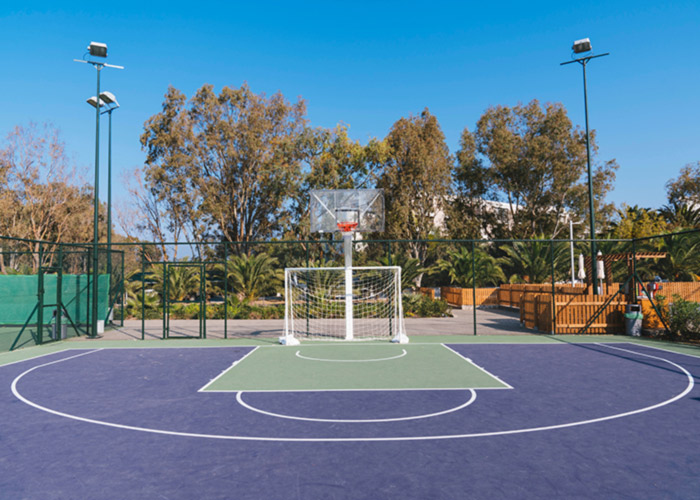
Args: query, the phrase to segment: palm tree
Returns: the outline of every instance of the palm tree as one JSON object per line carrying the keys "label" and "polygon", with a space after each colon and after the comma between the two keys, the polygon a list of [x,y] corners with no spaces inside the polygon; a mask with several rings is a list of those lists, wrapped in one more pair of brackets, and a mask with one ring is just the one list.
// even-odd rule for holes
{"label": "palm tree", "polygon": [[[553,253],[550,241],[541,236],[535,240],[514,242],[512,246],[507,245],[502,247],[506,254],[505,260],[511,267],[514,272],[509,279],[510,283],[526,282],[531,283],[541,283],[552,282],[552,265],[554,265],[555,279],[559,273],[563,276],[563,269],[568,269],[568,246],[562,245],[554,245]],[[554,253],[554,259],[551,258]]]}
{"label": "palm tree", "polygon": [[[240,300],[246,299],[253,301],[264,293],[275,291],[283,281],[284,271],[278,267],[278,260],[264,252],[257,254],[249,255],[243,254],[230,257],[226,265],[226,276],[229,284],[237,294]],[[224,269],[223,264],[218,264],[216,273],[223,277]]]}
{"label": "palm tree", "polygon": [[[168,301],[179,302],[195,297],[199,293],[200,287],[200,269],[199,265],[184,266],[182,265],[169,265],[167,272],[167,281]],[[148,278],[153,284],[153,289],[157,291],[160,296],[164,297],[164,268],[155,269],[149,274]],[[186,261],[181,262],[186,263]]]}
{"label": "palm tree", "polygon": [[700,272],[700,232],[690,232],[666,236],[663,238],[660,250],[667,253],[666,257],[658,262],[655,267],[660,277],[675,281],[700,281],[700,277],[698,273]]}
{"label": "palm tree", "polygon": [[[447,258],[439,259],[431,270],[431,274],[437,274],[444,271],[449,277],[452,285],[463,287],[497,285],[504,282],[506,278],[501,266],[505,260],[495,258],[479,247],[474,248],[474,262],[472,262],[472,253],[470,248],[463,246],[456,250],[447,250]],[[476,272],[476,279],[474,279],[473,266]]]}
{"label": "palm tree", "polygon": [[425,269],[421,268],[419,260],[408,256],[404,254],[396,254],[392,253],[391,255],[386,255],[377,260],[369,262],[369,266],[397,266],[401,267],[401,290],[408,288],[415,289],[418,277],[425,272]]}
{"label": "palm tree", "polygon": [[674,201],[662,207],[659,212],[664,218],[667,223],[675,230],[683,229],[700,228],[700,207],[695,207],[682,202]]}

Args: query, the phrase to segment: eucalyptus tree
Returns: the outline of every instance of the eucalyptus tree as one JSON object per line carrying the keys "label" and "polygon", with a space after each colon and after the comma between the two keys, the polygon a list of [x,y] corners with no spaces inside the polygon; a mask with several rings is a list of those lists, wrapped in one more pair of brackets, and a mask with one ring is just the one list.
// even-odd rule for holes
{"label": "eucalyptus tree", "polygon": [[256,94],[245,84],[239,88],[224,87],[217,96],[211,85],[203,85],[188,102],[183,93],[171,86],[167,91],[161,112],[151,117],[146,123],[140,142],[147,154],[144,170],[145,186],[164,207],[169,232],[180,231],[187,240],[196,240],[209,236],[233,242],[261,240],[272,236],[282,228],[290,215],[289,201],[300,184],[306,125],[304,101],[300,99],[295,103],[288,102],[280,92],[268,97],[264,94]]}
{"label": "eucalyptus tree", "polygon": [[365,146],[349,137],[347,127],[343,125],[339,125],[333,129],[317,128],[308,128],[303,136],[304,160],[302,179],[299,189],[295,191],[291,224],[287,231],[288,235],[304,239],[309,238],[309,209],[310,191],[314,189],[362,189],[374,187],[386,156],[386,144],[382,141],[371,139]]}
{"label": "eucalyptus tree", "polygon": [[[541,233],[555,238],[566,226],[567,217],[572,215],[585,220],[588,206],[588,188],[586,172],[586,146],[585,133],[572,124],[562,104],[547,104],[542,107],[536,99],[526,105],[489,107],[478,121],[474,132],[465,129],[462,135],[461,148],[458,152],[455,179],[462,204],[475,203],[474,198],[485,197],[506,202],[508,207],[495,228],[500,236],[515,238],[531,238]],[[615,159],[602,163],[596,162],[593,175],[594,207],[602,227],[611,213],[613,206],[605,203],[605,196],[612,187],[617,167]],[[594,159],[597,152],[595,132],[591,132],[591,142]],[[467,216],[474,216],[474,210],[485,210],[477,204]]]}
{"label": "eucalyptus tree", "polygon": [[[39,240],[55,242],[84,242],[92,239],[93,193],[92,188],[80,182],[80,172],[67,151],[59,130],[52,125],[31,123],[14,127],[0,144],[0,235],[33,240],[16,243],[23,251],[29,251],[32,256],[31,268],[35,273],[39,266]],[[44,265],[51,264],[55,256],[51,247],[44,245]],[[11,265],[4,257],[0,259],[0,273],[6,273]],[[10,248],[5,243],[5,251]],[[102,231],[100,237],[107,233]]]}
{"label": "eucalyptus tree", "polygon": [[694,206],[700,205],[700,160],[698,162],[687,164],[681,170],[677,178],[669,180],[666,185],[668,200],[672,203],[682,202],[691,204]]}
{"label": "eucalyptus tree", "polygon": [[[436,118],[426,108],[420,115],[402,118],[395,122],[386,138],[387,156],[383,171],[378,182],[378,187],[385,189],[386,222],[385,237],[409,240],[427,239],[441,230],[435,219],[436,214],[443,213],[451,191],[451,174],[452,160],[442,131]],[[408,246],[409,256],[418,260],[421,266],[425,264],[428,253],[427,245],[420,242],[410,242]],[[416,282],[420,285],[421,275]]]}

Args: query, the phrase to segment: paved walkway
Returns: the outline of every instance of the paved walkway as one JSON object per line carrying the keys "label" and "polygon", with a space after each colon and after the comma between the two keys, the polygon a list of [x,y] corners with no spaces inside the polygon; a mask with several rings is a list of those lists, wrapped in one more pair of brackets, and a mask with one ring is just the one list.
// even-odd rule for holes
{"label": "paved walkway", "polygon": [[[473,309],[453,309],[453,318],[406,318],[405,323],[408,336],[433,335],[474,335],[474,320]],[[521,326],[519,322],[519,315],[517,311],[497,308],[477,309],[476,320],[476,335],[526,335],[536,333]],[[284,334],[284,321],[279,319],[269,320],[231,320],[227,322],[227,333],[229,338],[247,338],[278,337]],[[107,340],[118,340],[141,339],[142,320],[126,320],[123,327],[108,328],[101,337]],[[170,320],[170,336],[199,336],[199,322],[196,320]],[[145,320],[145,339],[157,339],[162,337],[163,325],[162,320]],[[206,320],[206,338],[224,338],[224,320]]]}

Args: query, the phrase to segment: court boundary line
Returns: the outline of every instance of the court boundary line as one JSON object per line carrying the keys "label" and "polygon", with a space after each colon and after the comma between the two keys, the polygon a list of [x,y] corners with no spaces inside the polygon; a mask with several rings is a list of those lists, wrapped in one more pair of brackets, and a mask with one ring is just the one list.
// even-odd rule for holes
{"label": "court boundary line", "polygon": [[[448,342],[448,344],[477,346],[482,345],[509,345],[516,346],[539,345],[583,345],[596,344],[613,345],[620,344],[646,347],[673,354],[677,354],[694,358],[700,358],[700,353],[696,355],[671,350],[646,344],[642,342],[632,342],[624,340],[619,340],[607,342],[593,341],[580,342],[558,341],[554,341],[546,342]],[[100,350],[154,349],[206,349],[229,348],[274,348],[287,347],[271,344],[258,345],[254,344],[188,345],[151,345],[161,342],[158,340],[143,341],[148,345],[116,346],[99,347]],[[66,347],[58,348],[52,352],[35,355],[6,363],[1,362],[3,357],[21,352],[22,350],[0,352],[0,369],[6,366],[10,366],[18,363],[41,358],[53,354],[78,350],[96,349],[92,347],[85,346],[81,347]],[[426,345],[445,344],[444,342],[411,342],[411,345]],[[352,344],[339,342],[332,345],[339,347],[344,346],[356,346],[364,344],[357,342]],[[303,347],[323,346],[329,344],[308,344]],[[60,343],[52,343],[52,346],[59,347]],[[33,349],[41,346],[33,346],[26,349]],[[216,342],[223,339],[211,339]],[[684,347],[684,343],[678,347]],[[386,345],[382,343],[376,345]]]}
{"label": "court boundary line", "polygon": [[[73,420],[127,430],[145,432],[162,435],[211,439],[266,442],[380,442],[421,441],[455,439],[502,436],[562,429],[608,421],[651,411],[673,403],[688,394],[694,387],[694,376],[683,367],[670,360],[621,348],[613,347],[615,349],[663,361],[676,367],[685,373],[688,383],[685,389],[674,397],[653,405],[630,411],[598,418],[547,426],[508,430],[477,433],[421,436],[376,437],[354,438],[307,438],[221,435],[170,431],[126,425],[86,418],[61,412],[44,407],[25,398],[19,393],[16,387],[21,378],[32,371],[45,366],[67,360],[72,358],[65,358],[30,368],[15,378],[11,385],[12,392],[19,400],[39,410]],[[103,350],[99,349],[72,357],[76,357]],[[610,347],[605,344],[597,344],[603,347]]]}
{"label": "court boundary line", "polygon": [[691,358],[700,359],[700,353],[696,354],[698,355],[674,351],[654,346],[650,346],[646,344],[641,343],[627,342],[620,342],[627,345],[634,346],[639,346],[646,347],[668,353],[691,357]]}

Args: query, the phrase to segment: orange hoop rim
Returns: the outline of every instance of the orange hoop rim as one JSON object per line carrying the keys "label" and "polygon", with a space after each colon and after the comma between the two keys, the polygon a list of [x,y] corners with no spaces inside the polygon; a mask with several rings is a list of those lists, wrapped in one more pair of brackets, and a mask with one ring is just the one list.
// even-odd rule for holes
{"label": "orange hoop rim", "polygon": [[337,222],[338,229],[342,232],[350,232],[356,229],[359,223],[355,222]]}

